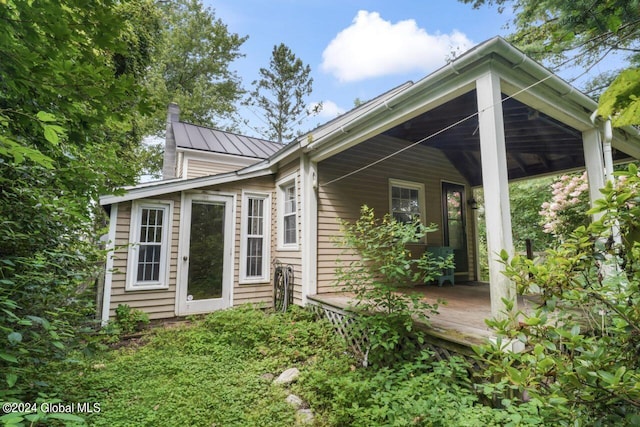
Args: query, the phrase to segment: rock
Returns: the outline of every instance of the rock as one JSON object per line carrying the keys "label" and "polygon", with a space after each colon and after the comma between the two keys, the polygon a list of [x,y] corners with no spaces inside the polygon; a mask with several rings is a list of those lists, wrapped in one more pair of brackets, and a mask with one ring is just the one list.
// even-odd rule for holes
{"label": "rock", "polygon": [[303,404],[303,400],[299,397],[298,396],[293,394],[289,394],[286,399],[286,402],[293,406],[297,409],[301,408]]}
{"label": "rock", "polygon": [[280,376],[274,380],[273,384],[284,385],[289,384],[297,380],[299,376],[300,372],[297,368],[289,368],[280,374]]}
{"label": "rock", "polygon": [[313,412],[309,409],[299,409],[296,414],[296,421],[297,421],[296,425],[312,425],[314,421],[314,417]]}
{"label": "rock", "polygon": [[271,373],[265,373],[260,376],[261,379],[269,382],[273,381],[274,377],[275,376]]}

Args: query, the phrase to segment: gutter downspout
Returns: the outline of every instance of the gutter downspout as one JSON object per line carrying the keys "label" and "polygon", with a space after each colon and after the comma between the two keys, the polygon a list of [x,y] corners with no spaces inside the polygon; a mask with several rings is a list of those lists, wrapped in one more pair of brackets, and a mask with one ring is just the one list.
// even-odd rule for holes
{"label": "gutter downspout", "polygon": [[109,224],[109,228],[106,247],[107,251],[107,255],[105,271],[105,276],[102,303],[102,308],[101,325],[104,326],[108,323],[109,319],[110,306],[112,282],[113,277],[115,244],[117,220],[118,214],[118,204],[116,203],[111,205]]}

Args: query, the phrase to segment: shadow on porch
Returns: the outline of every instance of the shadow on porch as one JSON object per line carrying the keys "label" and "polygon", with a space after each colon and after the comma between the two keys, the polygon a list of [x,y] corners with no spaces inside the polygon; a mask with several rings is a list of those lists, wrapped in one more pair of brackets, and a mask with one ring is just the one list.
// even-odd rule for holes
{"label": "shadow on porch", "polygon": [[[420,292],[429,303],[435,303],[440,299],[446,301],[446,304],[439,304],[438,313],[430,316],[430,326],[425,326],[425,332],[436,340],[448,343],[459,348],[466,347],[469,351],[471,346],[485,343],[489,339],[495,336],[494,332],[485,324],[484,320],[491,317],[489,284],[482,282],[462,282],[453,286],[447,285],[441,287],[433,285],[421,286],[412,289],[411,292]],[[309,296],[310,303],[323,307],[325,311],[333,309],[343,314],[347,311],[350,303],[353,299],[353,295],[345,293],[332,293]],[[534,308],[534,303],[519,296],[518,301],[518,309],[525,312]]]}

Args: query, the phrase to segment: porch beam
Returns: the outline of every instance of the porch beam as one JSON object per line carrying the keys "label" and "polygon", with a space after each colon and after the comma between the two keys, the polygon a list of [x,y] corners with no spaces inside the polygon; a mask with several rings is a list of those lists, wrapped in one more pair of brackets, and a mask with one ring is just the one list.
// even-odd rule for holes
{"label": "porch beam", "polygon": [[[605,170],[604,157],[600,134],[597,128],[582,132],[584,155],[589,187],[590,204],[593,208],[595,200],[603,198],[599,190],[605,186]],[[600,218],[602,214],[592,216],[594,221]]]}
{"label": "porch beam", "polygon": [[476,80],[481,159],[485,205],[486,227],[489,265],[491,312],[492,316],[498,318],[505,318],[505,306],[501,299],[506,299],[513,302],[514,310],[517,310],[517,301],[515,285],[503,274],[504,268],[500,262],[499,253],[505,249],[510,256],[514,253],[512,236],[505,135],[500,80],[498,75],[491,71]]}

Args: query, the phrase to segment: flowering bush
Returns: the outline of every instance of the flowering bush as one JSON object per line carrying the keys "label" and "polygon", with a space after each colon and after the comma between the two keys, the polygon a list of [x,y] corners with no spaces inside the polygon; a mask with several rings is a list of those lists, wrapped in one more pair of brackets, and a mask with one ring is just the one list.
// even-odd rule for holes
{"label": "flowering bush", "polygon": [[562,176],[552,184],[552,201],[543,203],[539,213],[543,217],[542,224],[545,233],[552,234],[560,240],[564,240],[573,230],[582,225],[588,225],[589,221],[589,217],[586,213],[589,208],[589,199],[587,175],[585,170],[583,174],[565,175]]}

